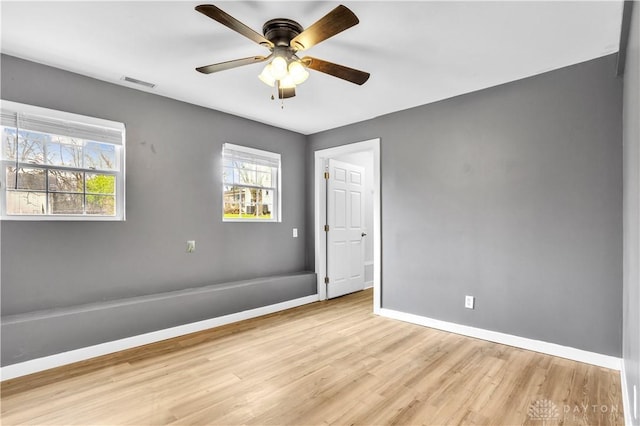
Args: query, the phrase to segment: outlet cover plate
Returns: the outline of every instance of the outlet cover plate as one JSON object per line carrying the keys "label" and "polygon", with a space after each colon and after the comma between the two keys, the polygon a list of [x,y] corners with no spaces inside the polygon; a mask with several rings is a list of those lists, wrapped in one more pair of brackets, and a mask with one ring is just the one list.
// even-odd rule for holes
{"label": "outlet cover plate", "polygon": [[470,296],[468,295],[466,296],[465,297],[465,308],[470,309],[474,309],[474,296]]}

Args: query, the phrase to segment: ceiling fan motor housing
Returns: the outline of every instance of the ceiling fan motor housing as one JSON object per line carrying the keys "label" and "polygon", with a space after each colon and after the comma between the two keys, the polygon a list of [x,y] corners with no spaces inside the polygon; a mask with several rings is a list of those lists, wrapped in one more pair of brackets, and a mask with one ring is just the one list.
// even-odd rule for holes
{"label": "ceiling fan motor housing", "polygon": [[278,18],[267,21],[263,26],[263,35],[276,46],[284,46],[289,47],[290,41],[303,31],[303,27],[298,23],[292,20],[283,18]]}

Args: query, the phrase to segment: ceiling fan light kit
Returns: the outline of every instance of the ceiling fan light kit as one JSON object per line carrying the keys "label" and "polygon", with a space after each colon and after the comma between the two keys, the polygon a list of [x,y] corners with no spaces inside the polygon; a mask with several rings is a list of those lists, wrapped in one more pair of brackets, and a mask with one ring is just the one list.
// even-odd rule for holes
{"label": "ceiling fan light kit", "polygon": [[306,81],[309,76],[308,68],[360,85],[364,84],[371,74],[362,71],[307,56],[299,59],[297,52],[308,49],[333,36],[357,24],[359,20],[351,10],[342,5],[337,7],[306,29],[293,20],[281,18],[269,20],[263,25],[263,35],[261,35],[214,5],[204,4],[194,8],[199,12],[237,32],[271,51],[269,56],[254,56],[195,68],[201,73],[208,74],[255,63],[269,61],[257,77],[267,85],[276,88],[280,99],[295,97],[295,88]]}

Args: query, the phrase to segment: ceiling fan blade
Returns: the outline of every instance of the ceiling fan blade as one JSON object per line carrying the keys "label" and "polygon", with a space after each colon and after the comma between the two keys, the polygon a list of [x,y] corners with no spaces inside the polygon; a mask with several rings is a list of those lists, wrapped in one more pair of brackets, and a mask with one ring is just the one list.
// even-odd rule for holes
{"label": "ceiling fan blade", "polygon": [[290,46],[297,50],[305,50],[359,23],[359,20],[353,12],[345,6],[340,5],[291,40]]}
{"label": "ceiling fan blade", "polygon": [[209,74],[250,64],[262,62],[268,59],[270,57],[258,56],[249,57],[235,60],[233,60],[204,66],[196,68],[196,70],[204,74]]}
{"label": "ceiling fan blade", "polygon": [[359,85],[363,84],[369,79],[370,74],[366,72],[329,62],[319,59],[307,56],[305,56],[300,61],[307,67],[314,70],[328,74]]}
{"label": "ceiling fan blade", "polygon": [[273,48],[273,43],[260,34],[217,7],[209,4],[204,4],[202,5],[196,6],[195,10],[203,14],[237,32],[255,42],[268,48]]}

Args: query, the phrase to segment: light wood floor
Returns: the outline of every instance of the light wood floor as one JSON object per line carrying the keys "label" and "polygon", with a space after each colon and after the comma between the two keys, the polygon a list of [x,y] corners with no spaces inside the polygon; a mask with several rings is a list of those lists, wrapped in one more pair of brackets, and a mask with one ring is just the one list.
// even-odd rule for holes
{"label": "light wood floor", "polygon": [[375,316],[371,313],[372,293],[365,291],[327,302],[320,302],[287,311],[178,338],[5,382],[1,386],[1,424],[111,424],[237,424],[256,425],[287,424],[311,425],[326,424],[419,424],[434,425],[457,424],[514,425],[623,424],[619,374],[614,371]]}

